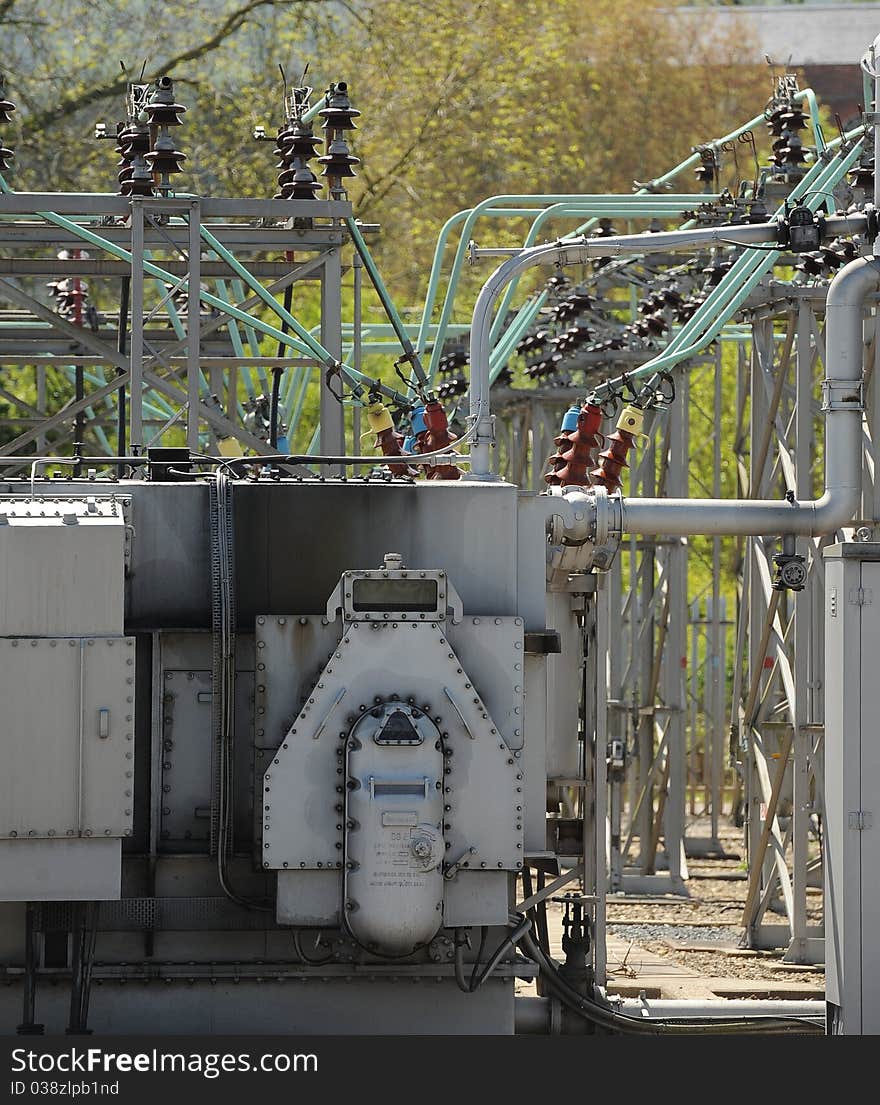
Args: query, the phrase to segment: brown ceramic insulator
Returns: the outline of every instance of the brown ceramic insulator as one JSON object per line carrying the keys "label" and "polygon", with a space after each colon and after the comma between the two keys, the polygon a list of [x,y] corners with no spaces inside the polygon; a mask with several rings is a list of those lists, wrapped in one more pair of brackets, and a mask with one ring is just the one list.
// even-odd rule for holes
{"label": "brown ceramic insulator", "polygon": [[620,476],[623,470],[628,467],[627,458],[629,452],[635,445],[635,435],[625,430],[618,429],[606,438],[606,447],[598,456],[600,464],[591,474],[591,482],[596,485],[604,486],[609,493],[621,488],[621,481]]}
{"label": "brown ceramic insulator", "polygon": [[594,451],[600,443],[601,436],[598,432],[602,419],[602,411],[598,405],[587,403],[582,407],[578,417],[578,424],[575,430],[561,434],[554,439],[558,451],[550,459],[551,470],[544,475],[545,482],[552,486],[587,485],[589,481],[589,470],[595,459]]}
{"label": "brown ceramic insulator", "polygon": [[[403,435],[390,428],[378,432],[376,443],[386,457],[402,456],[402,449]],[[389,468],[392,473],[397,476],[404,476],[409,474],[409,469],[407,464],[398,465],[392,463]]]}
{"label": "brown ceramic insulator", "polygon": [[[427,428],[425,432],[419,435],[417,446],[420,452],[432,452],[449,447],[457,438],[449,433],[446,412],[440,403],[435,399],[430,399],[425,406],[424,417]],[[428,464],[426,468],[426,478],[434,480],[457,480],[461,478],[461,470],[455,464],[442,464],[434,466]]]}

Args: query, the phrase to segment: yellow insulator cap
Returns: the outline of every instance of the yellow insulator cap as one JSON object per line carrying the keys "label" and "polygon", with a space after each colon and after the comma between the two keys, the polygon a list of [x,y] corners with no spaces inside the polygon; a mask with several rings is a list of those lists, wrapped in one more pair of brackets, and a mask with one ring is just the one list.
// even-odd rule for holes
{"label": "yellow insulator cap", "polygon": [[365,412],[370,429],[367,434],[361,435],[365,437],[372,433],[378,433],[389,429],[393,429],[393,420],[390,413],[381,401],[377,401],[367,406]]}
{"label": "yellow insulator cap", "polygon": [[643,432],[644,416],[644,412],[638,408],[630,405],[624,407],[619,416],[616,425],[617,429],[626,431],[636,436],[648,436]]}

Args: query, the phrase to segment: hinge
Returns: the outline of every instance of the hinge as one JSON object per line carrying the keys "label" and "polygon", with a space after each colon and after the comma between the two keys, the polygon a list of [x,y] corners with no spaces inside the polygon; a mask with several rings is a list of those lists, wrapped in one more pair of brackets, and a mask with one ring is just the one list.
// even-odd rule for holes
{"label": "hinge", "polygon": [[859,810],[848,813],[848,825],[850,829],[858,831],[869,830],[873,825],[873,821],[872,814],[868,811]]}
{"label": "hinge", "polygon": [[873,589],[860,587],[850,589],[848,603],[859,606],[872,604],[873,598]]}

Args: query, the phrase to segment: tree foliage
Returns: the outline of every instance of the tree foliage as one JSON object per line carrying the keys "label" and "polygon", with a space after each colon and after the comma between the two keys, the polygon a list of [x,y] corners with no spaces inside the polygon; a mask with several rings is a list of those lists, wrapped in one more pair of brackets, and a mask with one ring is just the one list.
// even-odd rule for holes
{"label": "tree foliage", "polygon": [[111,190],[115,185],[111,144],[91,140],[93,122],[118,119],[126,76],[171,74],[189,108],[179,142],[189,158],[181,187],[209,194],[272,195],[274,170],[269,148],[250,145],[253,123],[278,124],[280,104],[279,62],[295,81],[307,62],[318,93],[330,80],[347,79],[362,116],[354,147],[363,164],[350,192],[360,217],[384,225],[379,252],[392,287],[406,303],[418,301],[438,229],[451,213],[495,193],[630,191],[634,180],[649,180],[689,154],[692,144],[711,138],[761,108],[769,90],[767,71],[746,61],[744,46],[707,37],[682,41],[658,0],[450,0],[197,0],[154,3],[137,0],[1,0],[4,62],[20,112],[16,187],[37,190]]}

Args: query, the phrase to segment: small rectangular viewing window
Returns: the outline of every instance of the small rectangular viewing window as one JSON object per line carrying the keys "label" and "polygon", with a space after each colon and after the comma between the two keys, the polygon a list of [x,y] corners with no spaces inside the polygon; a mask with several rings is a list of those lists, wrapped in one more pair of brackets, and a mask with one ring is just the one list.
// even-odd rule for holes
{"label": "small rectangular viewing window", "polygon": [[426,784],[424,780],[406,781],[374,781],[372,785],[373,797],[426,797]]}
{"label": "small rectangular viewing window", "polygon": [[357,578],[353,581],[352,594],[352,607],[354,611],[403,612],[431,612],[437,610],[438,598],[438,588],[436,579],[397,579]]}

